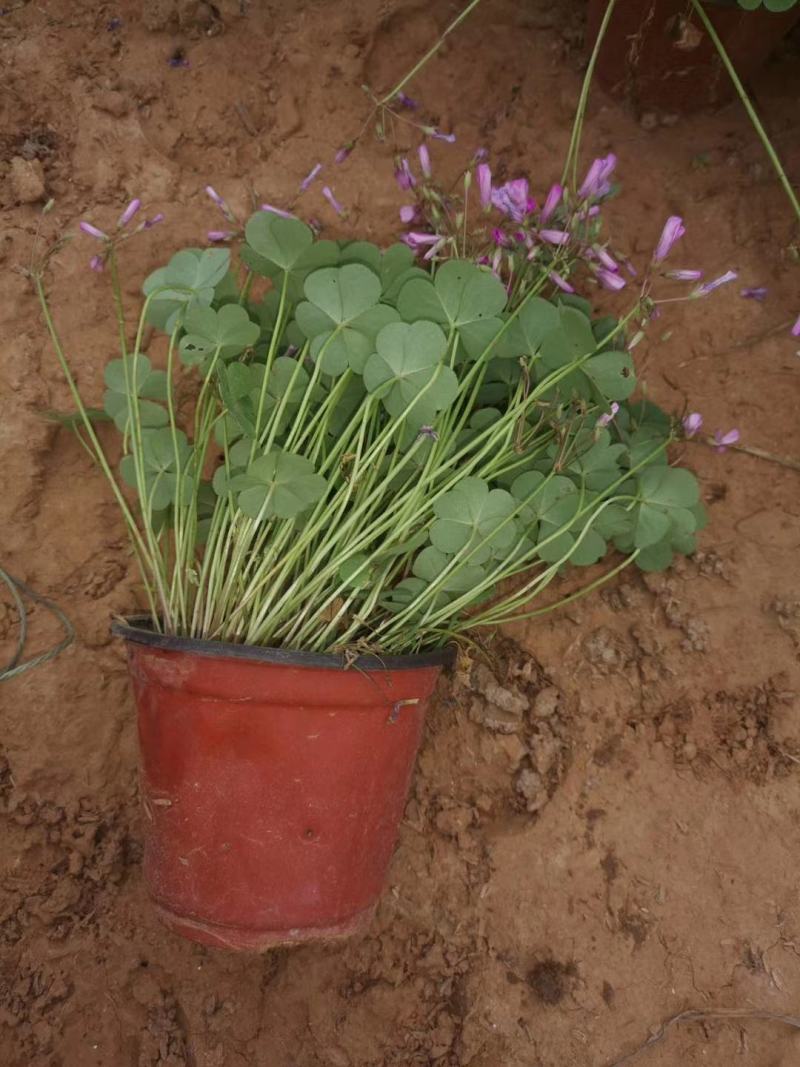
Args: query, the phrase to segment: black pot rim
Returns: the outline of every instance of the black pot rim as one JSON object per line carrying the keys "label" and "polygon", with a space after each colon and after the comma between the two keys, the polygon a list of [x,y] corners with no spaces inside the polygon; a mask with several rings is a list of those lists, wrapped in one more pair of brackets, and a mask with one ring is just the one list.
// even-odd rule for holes
{"label": "black pot rim", "polygon": [[338,670],[356,669],[363,671],[410,670],[428,667],[451,667],[455,661],[457,650],[454,644],[442,649],[416,654],[378,656],[374,654],[363,654],[354,658],[339,654],[333,654],[255,646],[161,634],[154,630],[149,615],[135,615],[122,619],[113,619],[111,626],[112,633],[124,640],[168,651],[185,652],[212,658],[231,658],[289,666]]}

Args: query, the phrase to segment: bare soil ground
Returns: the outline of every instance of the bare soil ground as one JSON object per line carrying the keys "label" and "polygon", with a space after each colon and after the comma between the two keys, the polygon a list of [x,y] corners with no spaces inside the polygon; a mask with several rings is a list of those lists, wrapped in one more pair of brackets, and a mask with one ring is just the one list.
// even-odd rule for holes
{"label": "bare soil ground", "polygon": [[[44,421],[41,410],[70,406],[27,282],[13,267],[28,260],[42,189],[57,202],[44,227],[49,237],[87,217],[109,223],[133,194],[168,216],[165,225],[129,248],[126,290],[132,303],[145,273],[218,222],[201,189],[209,181],[245,212],[253,198],[289,204],[301,176],[357,130],[364,114],[363,82],[385,89],[425,49],[456,11],[442,0],[271,2],[152,0],[106,4],[21,0],[0,13],[0,207],[2,564],[67,609],[79,638],[57,661],[3,685],[0,790],[0,1061],[7,1067],[368,1067],[439,1064],[478,1067],[606,1067],[643,1043],[660,1021],[687,1008],[800,1013],[800,715],[799,473],[749,456],[686,445],[712,515],[698,555],[659,577],[627,575],[594,599],[540,622],[512,627],[493,645],[492,667],[477,663],[443,685],[432,712],[387,891],[370,932],[349,943],[242,957],[185,943],[164,932],[148,909],[141,878],[134,722],[122,650],[109,638],[108,619],[136,603],[136,579],[120,524],[103,483],[74,437]],[[735,105],[689,119],[635,113],[596,93],[585,151],[616,150],[625,194],[609,210],[617,245],[646,256],[669,212],[686,216],[681,265],[740,269],[743,284],[770,287],[765,304],[740,299],[737,286],[664,316],[640,350],[650,393],[665,406],[701,410],[709,428],[739,426],[745,441],[773,452],[798,455],[798,356],[787,326],[799,309],[797,271],[785,259],[791,218],[744,117]],[[523,170],[542,193],[560,170],[581,73],[582,4],[488,0],[412,87],[433,118],[459,136],[433,153],[435,165],[451,173],[481,143],[510,177]],[[635,1061],[648,1067],[741,1064],[765,1067],[800,1065],[798,1032],[772,1020],[726,1019],[677,1025]],[[55,308],[86,394],[98,401],[113,340],[105,279],[88,271],[89,239],[80,238],[58,255]],[[391,149],[368,140],[333,177],[351,218],[336,221],[315,188],[307,207],[333,235],[356,232],[384,242],[393,237],[399,195],[391,179]],[[800,61],[790,45],[752,87],[796,181],[800,176]],[[13,615],[0,601],[0,652],[11,647]],[[33,638],[43,646],[56,628],[34,608]],[[168,65],[179,48],[189,67]]]}

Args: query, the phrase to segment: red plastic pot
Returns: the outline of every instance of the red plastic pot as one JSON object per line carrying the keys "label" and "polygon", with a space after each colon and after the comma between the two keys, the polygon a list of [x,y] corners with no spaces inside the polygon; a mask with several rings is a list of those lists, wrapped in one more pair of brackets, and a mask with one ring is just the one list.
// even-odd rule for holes
{"label": "red plastic pot", "polygon": [[[609,91],[625,96],[640,110],[648,109],[686,113],[722,103],[733,96],[733,88],[713,44],[686,0],[618,0],[599,54],[596,72],[599,81]],[[800,7],[778,14],[766,10],[746,11],[738,7],[708,3],[705,9],[732,60],[739,75],[745,81],[761,68],[780,41],[800,18]],[[589,49],[594,45],[608,0],[589,0],[586,42]]]}
{"label": "red plastic pot", "polygon": [[145,845],[144,870],[149,893],[163,922],[183,937],[224,948],[260,950],[279,944],[347,936],[367,923],[377,901],[396,840],[428,701],[451,651],[403,657],[362,657],[349,664],[343,657],[284,651],[157,635],[139,618],[112,627],[126,642],[138,716]]}

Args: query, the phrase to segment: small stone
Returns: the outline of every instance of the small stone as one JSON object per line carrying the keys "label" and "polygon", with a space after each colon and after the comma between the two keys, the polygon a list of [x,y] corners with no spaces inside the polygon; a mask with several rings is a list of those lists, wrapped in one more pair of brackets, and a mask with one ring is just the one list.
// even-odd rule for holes
{"label": "small stone", "polygon": [[643,113],[640,118],[640,125],[644,130],[651,131],[657,128],[659,124],[659,120],[658,116],[655,112],[649,111]]}
{"label": "small stone", "polygon": [[534,700],[532,710],[533,717],[542,719],[551,717],[557,710],[560,697],[560,691],[554,687],[550,686],[543,689],[537,694]]}
{"label": "small stone", "polygon": [[455,837],[469,827],[472,821],[472,812],[466,808],[456,807],[439,812],[435,819],[435,823],[438,830],[446,835]]}
{"label": "small stone", "polygon": [[697,756],[698,752],[696,744],[688,740],[683,747],[683,756],[687,761],[692,762]]}
{"label": "small stone", "polygon": [[532,769],[523,768],[519,773],[516,779],[515,786],[516,791],[525,799],[527,810],[531,812],[538,811],[546,802],[548,798],[544,783],[540,775]]}
{"label": "small stone", "polygon": [[485,694],[486,699],[504,712],[521,717],[527,709],[528,701],[519,692],[515,693],[494,683],[486,687]]}
{"label": "small stone", "polygon": [[41,164],[37,159],[27,160],[15,155],[11,161],[10,176],[10,184],[13,195],[18,203],[30,204],[44,199],[45,193],[44,171]]}

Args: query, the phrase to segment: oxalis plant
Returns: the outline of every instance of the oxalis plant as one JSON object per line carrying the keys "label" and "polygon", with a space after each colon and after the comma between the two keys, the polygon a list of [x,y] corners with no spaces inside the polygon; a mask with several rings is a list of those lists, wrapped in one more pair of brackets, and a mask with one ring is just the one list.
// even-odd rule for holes
{"label": "oxalis plant", "polygon": [[[666,568],[676,552],[691,553],[705,517],[694,475],[669,463],[669,444],[697,428],[688,415],[683,426],[636,392],[636,373],[630,349],[658,308],[652,292],[670,248],[684,231],[680,218],[669,219],[630,310],[620,318],[594,316],[589,302],[571,291],[580,276],[620,289],[621,268],[599,237],[599,205],[612,191],[613,156],[595,162],[574,195],[558,184],[539,209],[523,180],[494,186],[486,162],[472,160],[458,201],[401,165],[419,194],[413,215],[429,213],[437,232],[415,231],[383,251],[370,242],[320,240],[305,222],[272,209],[255,212],[243,226],[236,265],[228,248],[187,248],[149,276],[132,340],[122,310],[117,260],[138,201],[126,209],[114,234],[81,224],[104,245],[94,269],[108,265],[118,324],[120,355],[106,366],[104,409],[121,435],[122,460],[114,471],[79,392],[50,312],[41,265],[32,271],[50,334],[78,409],[80,436],[109,481],[130,533],[155,629],[185,636],[318,651],[413,652],[438,647],[472,629],[541,614],[537,599],[561,572],[622,554],[565,599],[585,593],[633,562],[645,571]],[[142,346],[148,323],[166,335],[164,368],[155,368]],[[687,294],[701,297],[727,279],[726,275]],[[700,272],[678,270],[671,279],[695,281]],[[236,228],[232,211],[210,190]],[[423,145],[423,172],[431,162]]]}

